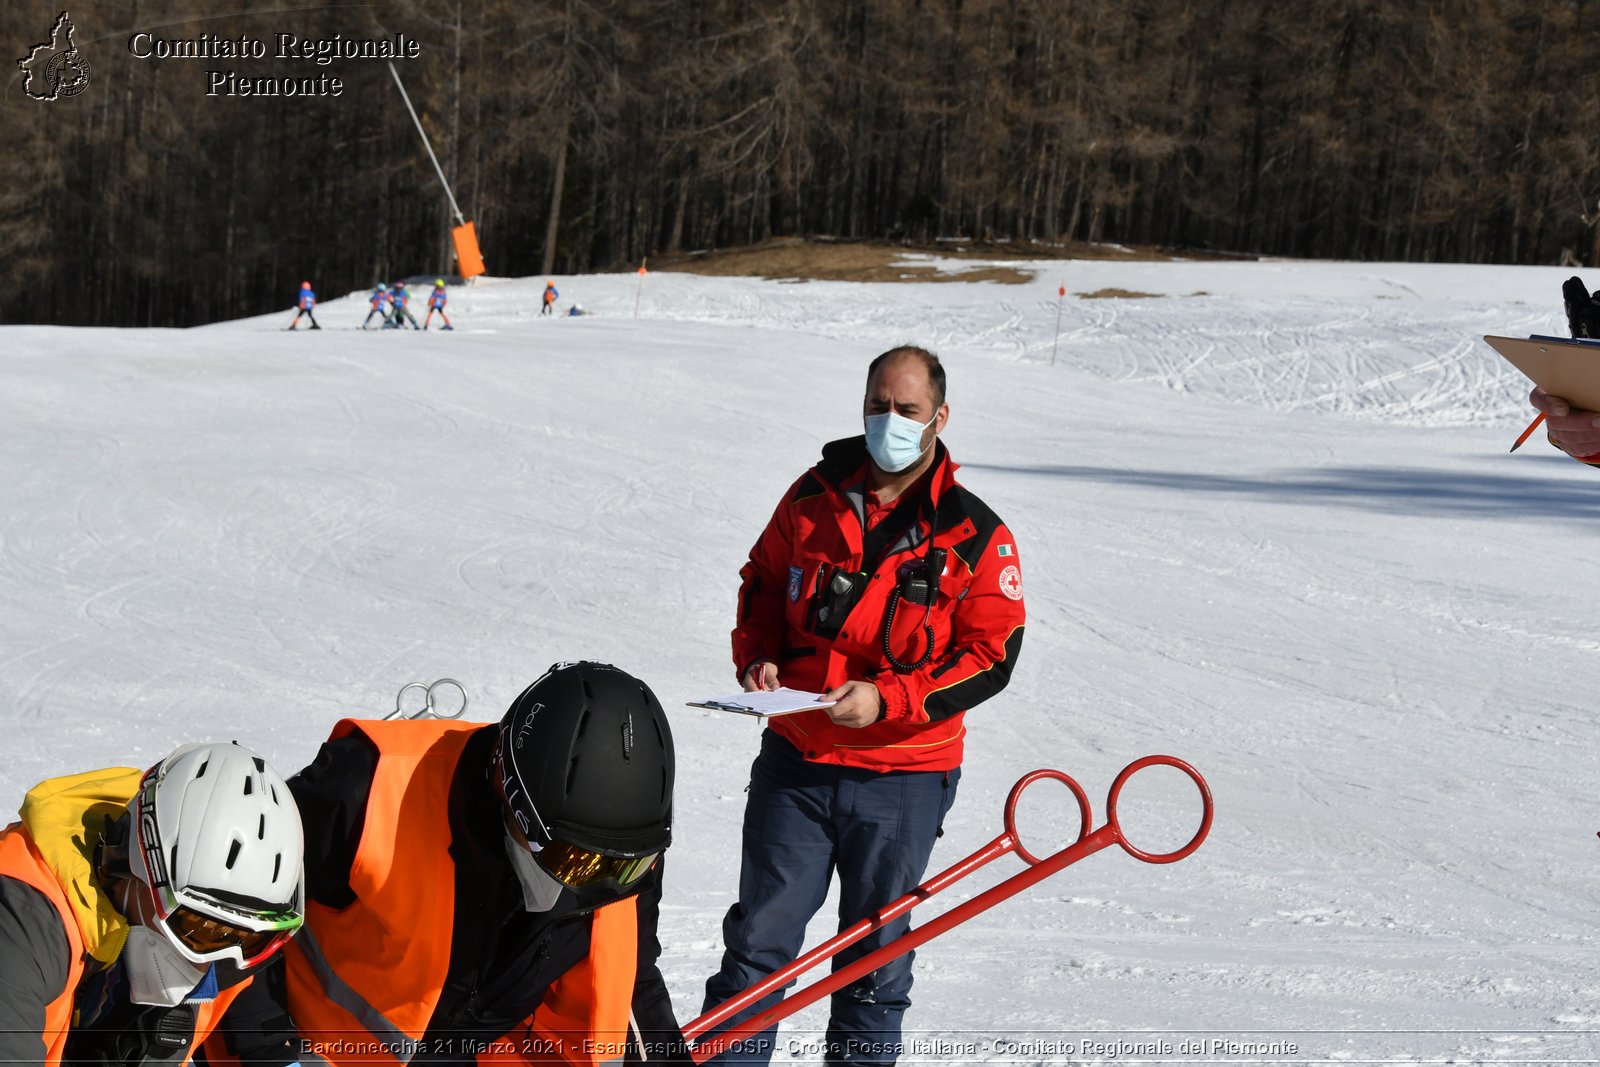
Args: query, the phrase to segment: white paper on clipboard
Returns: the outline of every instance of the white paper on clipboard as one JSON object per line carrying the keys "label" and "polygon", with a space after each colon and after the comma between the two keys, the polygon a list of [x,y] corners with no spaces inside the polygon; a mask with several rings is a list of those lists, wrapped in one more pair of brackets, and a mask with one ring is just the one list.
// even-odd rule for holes
{"label": "white paper on clipboard", "polygon": [[765,718],[832,706],[833,701],[823,700],[819,694],[780,687],[774,690],[744,692],[728,696],[688,702],[688,706],[736,713]]}

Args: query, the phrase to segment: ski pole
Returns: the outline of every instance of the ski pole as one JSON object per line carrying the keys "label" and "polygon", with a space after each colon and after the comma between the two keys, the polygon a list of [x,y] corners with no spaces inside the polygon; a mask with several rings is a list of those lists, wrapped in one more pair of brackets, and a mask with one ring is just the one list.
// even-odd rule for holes
{"label": "ski pole", "polygon": [[[739,1024],[697,1043],[690,1051],[697,1064],[720,1054],[739,1041],[762,1031],[807,1006],[1074,863],[1113,844],[1145,863],[1164,864],[1179,861],[1194,852],[1207,837],[1213,821],[1213,801],[1206,781],[1188,762],[1166,755],[1148,755],[1128,765],[1116,776],[1107,796],[1107,823],[1091,833],[1092,811],[1087,795],[1075,780],[1059,770],[1035,770],[1018,781],[1009,793],[1004,810],[1004,832],[984,847],[808,953],[683,1027],[684,1036],[690,1042],[812,967],[885,925],[993,860],[1015,850],[1030,868],[1009,878]],[[1127,780],[1140,770],[1157,765],[1173,767],[1191,778],[1203,799],[1200,827],[1186,844],[1168,853],[1153,853],[1136,847],[1123,836],[1117,811],[1118,797]],[[1024,846],[1015,825],[1015,809],[1024,791],[1035,782],[1049,779],[1068,785],[1079,806],[1081,819],[1077,841],[1042,860]]]}

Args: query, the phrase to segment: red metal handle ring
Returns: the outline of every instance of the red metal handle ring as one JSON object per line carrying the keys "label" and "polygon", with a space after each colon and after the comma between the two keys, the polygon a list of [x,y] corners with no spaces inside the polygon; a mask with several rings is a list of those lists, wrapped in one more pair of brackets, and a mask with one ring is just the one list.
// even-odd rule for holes
{"label": "red metal handle ring", "polygon": [[1017,781],[1009,793],[1005,806],[1004,815],[1005,837],[1001,840],[1008,840],[1022,859],[1030,865],[1038,865],[1042,860],[1029,851],[1022,843],[1015,824],[1015,810],[1022,794],[1029,785],[1044,779],[1056,780],[1066,785],[1071,790],[1079,805],[1081,818],[1079,835],[1076,841],[1081,841],[1091,833],[1092,810],[1086,791],[1071,777],[1060,770],[1040,769],[1029,773]]}
{"label": "red metal handle ring", "polygon": [[[1130,764],[1117,776],[1109,790],[1107,801],[1107,822],[1120,846],[1132,856],[1147,863],[1164,864],[1182,860],[1196,850],[1208,835],[1213,819],[1213,799],[1207,783],[1197,770],[1188,763],[1178,758],[1164,755],[1148,755]],[[1170,766],[1182,772],[1192,780],[1200,791],[1203,807],[1201,825],[1189,842],[1175,851],[1164,853],[1151,853],[1134,846],[1123,835],[1117,812],[1118,797],[1126,781],[1139,771],[1153,765]]]}

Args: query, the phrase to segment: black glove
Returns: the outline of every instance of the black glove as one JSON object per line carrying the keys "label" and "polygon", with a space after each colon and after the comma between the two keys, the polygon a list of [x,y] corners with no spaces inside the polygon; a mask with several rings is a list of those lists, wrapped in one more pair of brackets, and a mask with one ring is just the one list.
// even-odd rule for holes
{"label": "black glove", "polygon": [[1563,294],[1570,335],[1575,338],[1600,338],[1600,293],[1591,295],[1579,277],[1574,276],[1563,284]]}

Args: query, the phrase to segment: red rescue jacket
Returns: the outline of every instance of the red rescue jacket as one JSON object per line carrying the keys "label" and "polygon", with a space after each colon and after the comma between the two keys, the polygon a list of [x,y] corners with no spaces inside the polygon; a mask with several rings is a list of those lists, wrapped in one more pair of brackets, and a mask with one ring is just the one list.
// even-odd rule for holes
{"label": "red rescue jacket", "polygon": [[[884,698],[885,718],[860,730],[836,725],[820,710],[775,718],[770,725],[811,760],[877,770],[948,770],[961,765],[964,712],[1005,688],[1020,649],[1025,619],[1019,559],[1012,533],[982,501],[955,480],[956,465],[937,439],[934,466],[869,533],[864,530],[867,456],[864,436],[828,443],[818,464],[796,481],[777,508],[741,571],[738,623],[732,635],[734,667],[740,676],[751,663],[764,659],[778,663],[780,683],[795,689],[825,691],[853,678],[872,680]],[[936,598],[926,607],[907,598],[907,576],[929,558],[931,549],[945,552]],[[830,606],[830,592],[839,576],[856,575],[857,592],[840,625],[837,601]],[[885,540],[891,541],[868,559],[863,554]]]}

